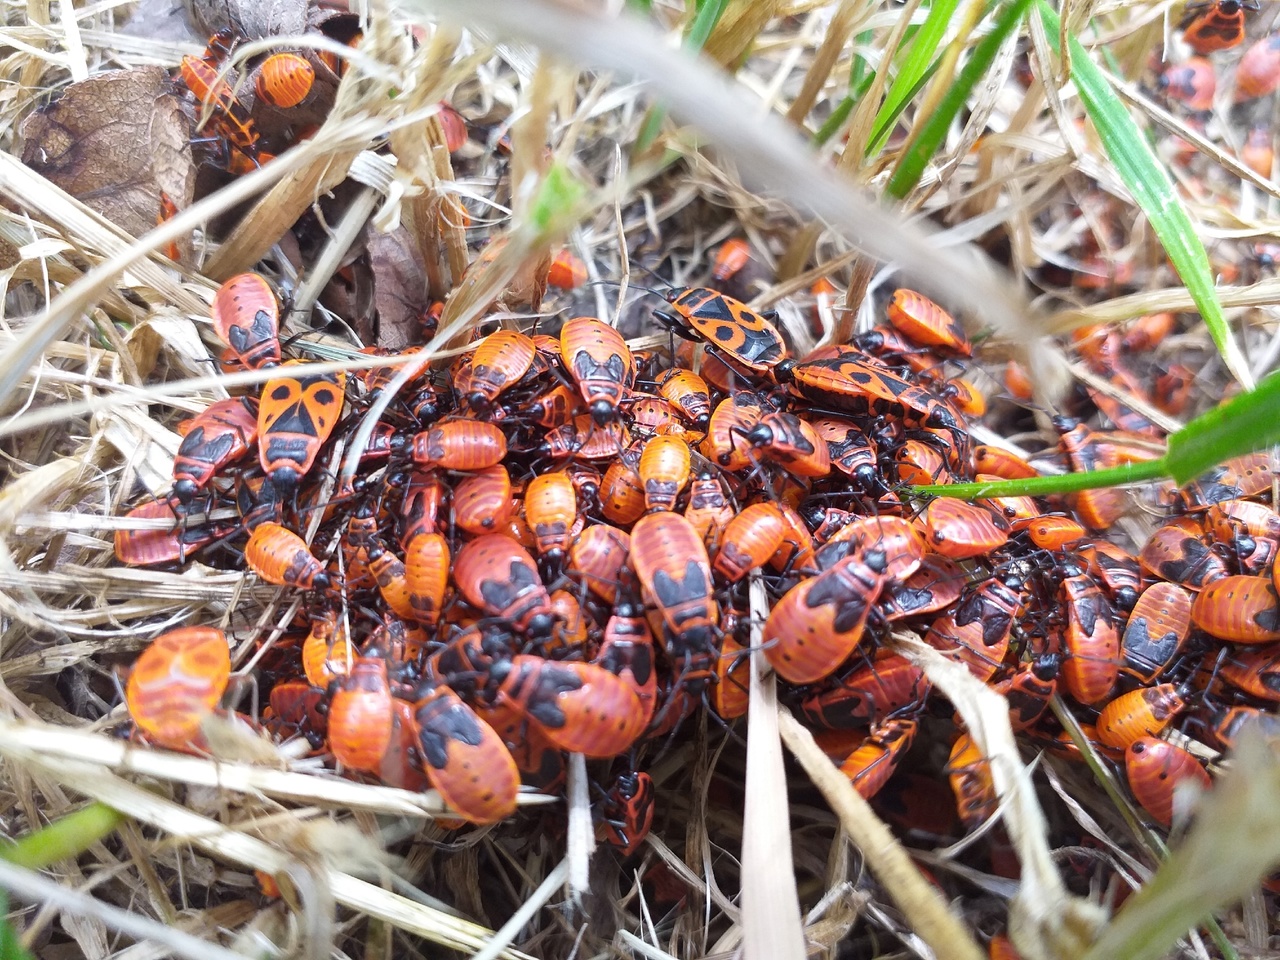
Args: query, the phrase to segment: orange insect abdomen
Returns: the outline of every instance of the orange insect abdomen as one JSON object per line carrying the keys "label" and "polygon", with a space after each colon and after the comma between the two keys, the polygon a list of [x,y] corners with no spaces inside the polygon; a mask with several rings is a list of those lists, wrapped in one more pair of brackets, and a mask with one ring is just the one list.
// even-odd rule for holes
{"label": "orange insect abdomen", "polygon": [[226,636],[221,630],[210,627],[183,627],[161,634],[145,649],[133,666],[126,688],[126,701],[132,719],[142,733],[160,745],[181,750],[198,734],[202,723],[218,704],[229,682],[230,656]]}
{"label": "orange insect abdomen", "polygon": [[429,625],[435,624],[438,619],[448,584],[450,564],[450,552],[447,540],[439,533],[421,533],[412,538],[405,549],[405,578],[410,591],[409,601],[414,611],[414,619]]}
{"label": "orange insect abdomen", "polygon": [[1191,610],[1192,621],[1198,627],[1218,639],[1245,644],[1266,643],[1280,639],[1280,601],[1272,578],[1233,575],[1221,578],[1209,584],[1197,595]]}
{"label": "orange insect abdomen", "polygon": [[459,550],[454,565],[454,577],[457,588],[469,602],[489,616],[504,618],[516,630],[538,639],[549,637],[553,623],[549,595],[534,561],[523,547],[504,534],[491,534],[479,537],[466,544]]}
{"label": "orange insect abdomen", "polygon": [[868,615],[884,584],[884,577],[866,566],[858,556],[850,556],[822,574],[805,580],[787,592],[771,611],[763,635],[765,655],[781,677],[794,684],[811,683],[830,675],[856,650],[862,638]]}
{"label": "orange insect abdomen", "polygon": [[1166,827],[1170,826],[1173,817],[1174,793],[1177,785],[1186,782],[1199,784],[1203,790],[1211,786],[1211,778],[1192,754],[1170,743],[1150,737],[1141,737],[1125,750],[1125,767],[1130,789],[1139,803],[1157,822]]}
{"label": "orange insect abdomen", "polygon": [[259,97],[277,108],[288,109],[301,104],[310,93],[315,79],[315,72],[309,61],[297,54],[284,52],[270,55],[261,65],[255,84],[255,91]]}
{"label": "orange insect abdomen", "polygon": [[1157,737],[1186,706],[1186,701],[1174,684],[1166,683],[1154,687],[1142,688],[1125,693],[1106,704],[1100,712],[1096,725],[1098,739],[1108,746],[1123,750],[1143,736]]}
{"label": "orange insect abdomen", "polygon": [[448,805],[468,820],[478,823],[494,823],[515,813],[520,777],[515,761],[497,733],[447,686],[437,685],[421,693],[414,707],[418,752],[424,773]]}
{"label": "orange insect abdomen", "polygon": [[564,471],[537,475],[529,481],[524,494],[525,517],[535,537],[536,549],[540,555],[550,554],[561,555],[569,548],[573,535],[572,531],[577,515],[576,493],[572,481]]}
{"label": "orange insect abdomen", "polygon": [[357,770],[375,773],[379,770],[392,738],[394,716],[386,662],[380,657],[358,657],[349,674],[340,680],[330,705],[328,726],[330,747],[336,760],[345,766]]}
{"label": "orange insect abdomen", "polygon": [[876,726],[867,738],[840,766],[840,772],[848,777],[859,794],[868,799],[876,795],[893,774],[901,757],[911,745],[917,728],[916,721],[908,719],[892,719]]}
{"label": "orange insect abdomen", "polygon": [[473,536],[500,531],[506,525],[513,511],[511,480],[506,467],[499,464],[494,466],[475,471],[458,482],[454,488],[453,499],[454,521],[459,528]]}
{"label": "orange insect abdomen", "polygon": [[595,524],[584,529],[571,546],[568,569],[583,581],[590,591],[608,602],[613,603],[618,593],[623,568],[631,549],[631,536],[625,532],[606,524]]}
{"label": "orange insect abdomen", "polygon": [[941,347],[963,356],[972,356],[972,346],[962,326],[937,304],[917,292],[906,289],[897,289],[887,309],[889,321],[905,336],[924,346]]}
{"label": "orange insect abdomen", "polygon": [[751,570],[763,566],[781,545],[786,533],[786,525],[780,509],[772,501],[749,505],[739,513],[725,526],[713,566],[714,570],[731,583],[736,583],[749,574]]}
{"label": "orange insect abdomen", "polygon": [[250,569],[267,582],[280,586],[293,586],[305,589],[327,589],[331,583],[322,563],[312,555],[304,540],[292,531],[278,524],[267,522],[255,527],[245,547],[245,560]]}
{"label": "orange insect abdomen", "polygon": [[644,492],[645,506],[648,511],[672,510],[680,493],[688,482],[690,474],[691,457],[688,445],[683,439],[671,436],[655,436],[646,442],[640,458],[638,470]]}
{"label": "orange insect abdomen", "polygon": [[611,758],[627,750],[644,730],[643,711],[638,696],[627,681],[594,664],[576,662],[554,663],[535,656],[517,655],[508,662],[495,665],[492,678],[499,684],[499,697],[536,721],[543,732],[561,749],[594,758]]}
{"label": "orange insect abdomen", "polygon": [[478,470],[497,465],[505,459],[507,452],[506,438],[501,429],[493,423],[470,420],[453,420],[440,423],[414,436],[412,444],[412,459],[420,466],[435,466],[446,470],[463,471]]}
{"label": "orange insect abdomen", "polygon": [[332,610],[327,610],[319,615],[313,614],[310,632],[302,644],[301,657],[304,674],[311,685],[324,690],[335,677],[346,675],[356,653],[350,641],[345,622]]}

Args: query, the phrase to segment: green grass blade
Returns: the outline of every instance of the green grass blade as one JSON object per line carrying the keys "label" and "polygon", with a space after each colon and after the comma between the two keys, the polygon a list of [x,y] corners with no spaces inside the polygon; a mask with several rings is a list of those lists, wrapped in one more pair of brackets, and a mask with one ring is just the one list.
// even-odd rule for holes
{"label": "green grass blade", "polygon": [[[854,52],[848,85],[849,92],[837,105],[812,138],[814,144],[819,147],[829,141],[843,125],[856,105],[866,93],[874,80],[874,72],[865,58]],[[873,38],[873,31],[864,31],[855,38],[854,49],[870,43]]]}
{"label": "green grass blade", "polygon": [[1198,417],[1179,431],[1169,437],[1167,454],[1162,459],[1169,474],[1180,484],[1188,482],[1224,460],[1280,443],[1280,370],[1266,377],[1255,390],[1243,393]]}
{"label": "green grass blade", "polygon": [[1280,370],[1263,379],[1255,390],[1246,392],[1203,414],[1169,437],[1166,455],[1158,459],[1111,469],[995,482],[915,486],[910,488],[913,493],[964,498],[1060,494],[1127,483],[1171,477],[1181,486],[1225,460],[1280,443]]}
{"label": "green grass blade", "polygon": [[0,857],[28,869],[39,870],[65,859],[77,856],[90,846],[115,830],[124,818],[122,814],[102,803],[94,802],[27,835],[11,845],[0,848]]}
{"label": "green grass blade", "polygon": [[[872,81],[874,72],[865,57],[855,52],[850,70],[849,89],[856,96],[857,91],[866,89]],[[854,41],[854,51],[859,46],[864,46],[870,44],[874,37],[874,32],[868,30],[858,34]]]}
{"label": "green grass blade", "polygon": [[874,126],[875,132],[867,145],[867,156],[882,149],[897,118],[927,80],[926,74],[934,69],[936,53],[960,0],[936,0],[930,8],[924,23],[918,28],[904,56],[893,84],[888,90],[875,119]]}
{"label": "green grass blade", "polygon": [[[695,16],[688,29],[685,39],[686,48],[694,52],[700,51],[721,19],[731,0],[702,0],[697,5]],[[632,150],[633,156],[642,155],[656,139],[666,116],[666,109],[656,103],[647,111]]]}
{"label": "green grass blade", "polygon": [[1168,475],[1168,469],[1162,458],[1102,470],[1010,480],[914,486],[908,488],[909,493],[967,499],[992,497],[1037,496],[1078,492],[1083,490],[1159,479]]}
{"label": "green grass blade", "polygon": [[2,917],[9,912],[9,903],[7,893],[0,890],[0,960],[34,960],[33,955],[22,946],[18,933],[10,922]]}
{"label": "green grass blade", "polygon": [[688,49],[696,51],[703,48],[728,7],[730,0],[701,0],[697,5],[697,11],[686,35],[685,44]]}
{"label": "green grass blade", "polygon": [[573,177],[565,165],[557,163],[550,168],[530,206],[529,221],[539,233],[550,233],[566,231],[576,214],[586,192],[585,187]]}
{"label": "green grass blade", "polygon": [[[1083,46],[1073,36],[1070,40],[1071,74],[1087,113],[1112,164],[1146,216],[1176,270],[1194,300],[1222,358],[1238,381],[1248,389],[1254,385],[1252,376],[1234,340],[1216,296],[1209,260],[1189,215],[1180,202],[1170,177],[1152,152],[1141,131]],[[1060,19],[1044,0],[1036,7],[1050,35],[1058,35]]]}
{"label": "green grass blade", "polygon": [[915,187],[929,162],[944,141],[947,131],[966,103],[973,89],[990,67],[1003,43],[1019,25],[1030,7],[1032,0],[1015,0],[998,13],[993,30],[981,40],[932,115],[926,120],[917,137],[900,159],[887,188],[888,195],[901,200]]}
{"label": "green grass blade", "polygon": [[887,114],[883,111],[878,115],[870,139],[863,156],[869,157],[880,148],[890,135],[902,112],[910,101],[928,84],[938,69],[938,60],[931,64],[913,86],[908,95],[899,105],[897,109]]}
{"label": "green grass blade", "polygon": [[860,93],[865,93],[865,87],[861,91],[845,96],[835,108],[827,119],[813,136],[812,141],[817,146],[821,146],[830,140],[846,121],[860,97]]}

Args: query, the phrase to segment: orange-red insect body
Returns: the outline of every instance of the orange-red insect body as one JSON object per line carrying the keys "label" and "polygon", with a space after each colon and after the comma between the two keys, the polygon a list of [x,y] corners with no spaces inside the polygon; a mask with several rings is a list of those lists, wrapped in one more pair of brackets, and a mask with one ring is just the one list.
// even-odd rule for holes
{"label": "orange-red insect body", "polygon": [[1212,786],[1209,776],[1194,756],[1182,748],[1170,743],[1150,737],[1141,737],[1126,748],[1125,755],[1125,768],[1130,788],[1138,802],[1154,820],[1167,828],[1172,823],[1176,788],[1183,783],[1197,784],[1203,790]]}
{"label": "orange-red insect body", "polygon": [[1140,551],[1138,558],[1142,567],[1162,579],[1180,584],[1190,590],[1198,591],[1228,575],[1224,562],[1206,541],[1202,528],[1194,517],[1185,516],[1172,519],[1153,532]]}
{"label": "orange-red insect body", "polygon": [[413,470],[403,479],[404,495],[398,514],[400,525],[399,539],[403,547],[419,533],[432,533],[436,531],[446,493],[445,485],[437,472]]}
{"label": "orange-red insect body", "polygon": [[192,419],[174,461],[174,494],[185,506],[225,467],[245,456],[256,442],[258,425],[256,400],[245,397],[216,401]]}
{"label": "orange-red insect body", "polygon": [[923,295],[907,289],[897,289],[894,293],[887,310],[888,319],[903,334],[917,343],[930,347],[941,348],[951,353],[967,357],[972,354],[972,346],[962,327],[943,309]]}
{"label": "orange-red insect body", "polygon": [[626,680],[637,695],[645,728],[649,726],[655,712],[657,693],[657,678],[652,633],[643,615],[643,607],[628,600],[619,600],[605,627],[602,641],[594,662],[611,673]]}
{"label": "orange-red insect body", "polygon": [[789,413],[778,412],[765,414],[746,434],[746,438],[761,454],[793,475],[803,477],[825,477],[831,470],[831,457],[827,444],[810,424]]}
{"label": "orange-red insect body", "polygon": [[922,670],[900,655],[889,651],[879,651],[873,661],[853,670],[829,688],[820,688],[801,701],[806,720],[815,727],[834,729],[854,729],[880,722],[912,705],[922,705],[932,687]]}
{"label": "orange-red insect body", "polygon": [[715,281],[722,282],[729,280],[740,272],[750,260],[750,247],[746,240],[739,238],[733,238],[723,243],[717,252],[712,271],[712,276]]}
{"label": "orange-red insect body", "polygon": [[1212,110],[1216,88],[1216,77],[1212,63],[1203,57],[1191,57],[1181,63],[1171,64],[1161,74],[1158,83],[1159,88],[1169,96],[1190,110],[1200,112]]}
{"label": "orange-red insect body", "polygon": [[1123,750],[1143,736],[1156,737],[1186,708],[1186,700],[1178,687],[1169,682],[1152,687],[1138,688],[1113,699],[1101,709],[1096,725],[1097,735],[1104,745]]}
{"label": "orange-red insect body", "polygon": [[216,332],[239,362],[252,369],[278,364],[282,358],[279,337],[279,308],[273,291],[262,276],[252,273],[245,273],[230,278],[219,287],[210,309]]}
{"label": "orange-red insect body", "polygon": [[970,734],[961,732],[954,743],[945,769],[956,800],[957,810],[963,823],[970,828],[975,828],[993,816],[998,806],[998,798],[995,789],[989,763]]}
{"label": "orange-red insect body", "polygon": [[270,55],[259,67],[255,85],[256,96],[280,109],[290,109],[302,103],[312,91],[316,73],[308,60],[296,53],[281,52]]}
{"label": "orange-red insect body", "polygon": [[1191,594],[1179,585],[1162,581],[1151,585],[1143,593],[1131,612],[1121,641],[1122,671],[1148,683],[1157,678],[1174,660],[1188,637],[1191,626]]}
{"label": "orange-red insect body", "polygon": [[667,654],[676,665],[684,688],[696,693],[712,671],[715,652],[714,632],[719,620],[718,606],[714,598],[711,568],[705,546],[690,523],[677,513],[661,512],[647,515],[636,522],[631,534],[630,561],[647,601],[659,610],[669,632],[666,642]]}
{"label": "orange-red insect body", "polygon": [[1245,644],[1267,643],[1280,639],[1280,604],[1275,586],[1271,578],[1235,575],[1225,577],[1207,585],[1196,597],[1191,609],[1191,619],[1196,626],[1218,639]]}
{"label": "orange-red insect body", "polygon": [[1237,103],[1266,96],[1280,87],[1280,33],[1273,32],[1257,41],[1249,47],[1236,65],[1235,74],[1235,99]]}
{"label": "orange-red insect body", "polygon": [[161,634],[145,649],[133,666],[126,689],[126,701],[131,717],[141,732],[160,745],[175,749],[186,749],[191,740],[196,737],[205,718],[211,715],[226,689],[230,674],[229,648],[223,631],[210,627],[183,627]]}
{"label": "orange-red insect body", "polygon": [[616,419],[619,404],[630,394],[636,378],[634,359],[624,340],[615,328],[593,317],[578,317],[567,321],[561,329],[560,348],[565,365],[577,385],[594,423],[602,427]]}
{"label": "orange-red insect body", "polygon": [[849,778],[855,789],[865,798],[871,798],[880,790],[892,775],[902,757],[911,746],[918,726],[915,720],[903,718],[887,720],[873,727],[870,736],[840,765],[840,772]]}
{"label": "orange-red insect body", "polygon": [[349,673],[335,681],[335,689],[330,703],[328,729],[330,747],[336,760],[351,769],[378,773],[391,740],[393,731],[393,705],[386,661],[381,657],[356,657]]}
{"label": "orange-red insect body", "polygon": [[654,436],[646,442],[638,464],[638,474],[644,493],[645,509],[650,511],[674,509],[677,499],[690,479],[691,456],[688,445],[683,439],[673,436]]}
{"label": "orange-red insect body", "polygon": [[511,479],[504,465],[497,465],[472,472],[455,485],[453,493],[453,512],[455,525],[464,532],[474,535],[494,532],[503,528],[513,512]]}
{"label": "orange-red insect body", "polygon": [[595,758],[611,758],[627,750],[644,730],[640,701],[628,681],[595,664],[576,662],[551,662],[535,656],[517,655],[493,664],[490,678],[499,702],[512,706],[537,724],[544,734],[561,749]]}
{"label": "orange-red insect body", "polygon": [[719,537],[721,532],[735,514],[720,479],[709,471],[705,470],[690,482],[688,502],[685,508],[684,515],[701,539],[706,542]]}
{"label": "orange-red insect body", "polygon": [[480,824],[498,822],[514,813],[520,780],[516,763],[497,733],[445,684],[431,684],[418,692],[413,714],[417,735],[417,750],[423,772],[448,805],[466,819]]}
{"label": "orange-red insect body", "polygon": [[862,429],[851,421],[829,417],[813,419],[810,424],[819,437],[825,441],[832,466],[837,470],[855,480],[862,490],[869,493],[883,490],[883,485],[877,460],[877,449],[875,443]]}
{"label": "orange-red insect body", "polygon": [[704,379],[693,371],[680,368],[673,368],[664,372],[658,379],[657,383],[660,396],[677,407],[696,429],[705,431],[710,423],[711,407],[709,390]]}
{"label": "orange-red insect body", "polygon": [[197,57],[184,56],[180,65],[180,73],[186,86],[201,103],[209,105],[213,111],[210,117],[210,126],[238,148],[245,151],[255,151],[260,135],[243,104],[236,98],[230,84],[219,76],[219,69],[213,64]]}
{"label": "orange-red insect body", "polygon": [[714,346],[730,358],[755,373],[766,373],[786,358],[786,346],[780,334],[770,321],[770,315],[757,313],[741,302],[709,288],[689,288],[673,292],[668,298],[671,307],[655,310],[655,318],[677,335],[688,339],[699,338]]}
{"label": "orange-red insect body", "polygon": [[1181,24],[1184,40],[1197,54],[1205,55],[1214,51],[1231,48],[1243,42],[1245,26],[1244,9],[1258,9],[1257,0],[1208,0],[1210,2],[1191,4]]}
{"label": "orange-red insect body", "polygon": [[1040,516],[1025,524],[1021,529],[1026,529],[1031,540],[1037,547],[1048,550],[1062,549],[1083,539],[1087,532],[1081,524],[1069,517],[1053,516]]}
{"label": "orange-red insect body", "polygon": [[1009,640],[1015,621],[1023,607],[1023,597],[1018,589],[996,578],[990,578],[973,586],[956,606],[935,619],[924,640],[951,659],[965,664],[974,675],[983,680],[989,680],[999,669],[1008,650]]}
{"label": "orange-red insect body", "polygon": [[1233,686],[1255,697],[1272,702],[1280,702],[1280,654],[1273,645],[1233,652],[1217,667],[1218,675]]}
{"label": "orange-red insect body", "polygon": [[[259,406],[258,423],[260,464],[277,490],[284,496],[295,492],[302,478],[308,474],[321,450],[336,426],[344,404],[345,373],[340,372],[302,377],[285,375],[268,381],[264,386]],[[297,361],[290,361],[281,368],[283,374]]]}
{"label": "orange-red insect body", "polygon": [[724,529],[712,569],[732,584],[744,579],[752,570],[764,565],[781,546],[787,530],[781,509],[771,501],[749,505],[730,520]]}
{"label": "orange-red insect body", "polygon": [[854,652],[862,638],[868,615],[886,582],[883,554],[870,550],[865,557],[860,553],[846,558],[816,577],[806,579],[786,593],[773,608],[766,623],[763,638],[765,655],[778,674],[791,683],[811,683],[830,675]]}
{"label": "orange-red insect body", "polygon": [[586,264],[568,249],[562,249],[553,259],[547,279],[550,286],[563,290],[572,290],[581,286],[587,281],[588,273]]}
{"label": "orange-red insect body", "polygon": [[1063,679],[1069,692],[1082,703],[1093,704],[1105,698],[1114,687],[1118,677],[1120,648],[1118,631],[1113,621],[1112,607],[1096,582],[1086,574],[1064,577],[1060,590],[1061,600],[1067,611],[1066,643],[1068,655],[1062,669]]}
{"label": "orange-red insect body", "polygon": [[312,555],[304,540],[294,532],[276,523],[264,522],[254,529],[245,548],[245,563],[260,577],[270,583],[280,586],[292,586],[304,589],[326,589],[332,584],[323,564]]}
{"label": "orange-red insect body", "polygon": [[531,557],[517,542],[502,534],[491,534],[476,538],[463,546],[455,558],[454,575],[458,589],[469,602],[489,616],[503,618],[514,629],[534,639],[544,639],[550,636],[553,624],[549,594]]}
{"label": "orange-red insect body", "polygon": [[311,685],[324,690],[335,677],[347,674],[355,655],[344,620],[340,620],[335,611],[326,609],[311,615],[311,629],[302,646],[301,659],[304,674]]}
{"label": "orange-red insect body", "polygon": [[571,545],[578,513],[576,492],[572,481],[566,472],[554,472],[539,475],[531,479],[525,488],[524,501],[526,519],[534,535],[537,553],[557,561],[563,557]]}
{"label": "orange-red insect body", "polygon": [[1003,545],[1008,539],[1007,525],[988,510],[962,500],[940,497],[930,502],[925,514],[930,544],[935,551],[953,559],[963,559],[987,554]]}
{"label": "orange-red insect body", "polygon": [[1029,729],[1036,724],[1045,713],[1057,688],[1057,678],[1060,671],[1061,657],[1056,654],[1043,654],[1019,668],[1012,676],[995,685],[994,689],[1006,697],[1009,704],[1011,726],[1016,733]]}
{"label": "orange-red insect body", "polygon": [[631,535],[607,524],[595,524],[584,529],[570,548],[569,571],[580,579],[592,593],[612,604],[617,596],[623,569],[631,549]]}
{"label": "orange-red insect body", "polygon": [[454,388],[459,395],[466,398],[472,409],[485,412],[501,393],[519,381],[530,368],[537,352],[533,340],[525,334],[509,330],[501,330],[487,336],[480,342],[470,360],[454,380]]}
{"label": "orange-red insect body", "polygon": [[1265,452],[1248,454],[1228,460],[1189,483],[1179,491],[1178,498],[1185,510],[1189,512],[1202,511],[1214,503],[1257,496],[1269,490],[1272,483],[1272,474],[1269,454]]}
{"label": "orange-red insect body", "polygon": [[602,839],[619,848],[622,857],[629,857],[637,851],[650,831],[655,811],[655,789],[651,776],[647,773],[629,770],[619,775],[608,792],[600,810]]}
{"label": "orange-red insect body", "polygon": [[480,421],[459,419],[444,421],[413,436],[411,443],[411,456],[415,464],[421,467],[435,466],[446,470],[461,471],[479,470],[498,465],[507,455],[506,437],[496,424]]}

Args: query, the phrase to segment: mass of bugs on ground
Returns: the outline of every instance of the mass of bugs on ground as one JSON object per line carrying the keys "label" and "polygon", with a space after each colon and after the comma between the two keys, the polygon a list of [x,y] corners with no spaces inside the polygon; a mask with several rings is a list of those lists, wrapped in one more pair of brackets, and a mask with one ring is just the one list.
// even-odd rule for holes
{"label": "mass of bugs on ground", "polygon": [[[1037,413],[1027,372],[1010,360],[998,381],[977,373],[982,317],[957,317],[916,290],[890,286],[877,299],[876,323],[847,342],[800,351],[775,313],[747,305],[748,278],[760,259],[742,236],[720,243],[688,285],[667,280],[672,264],[654,255],[631,306],[662,345],[635,350],[615,325],[568,308],[533,321],[485,321],[451,363],[421,366],[383,412],[353,474],[335,478],[330,466],[399,367],[305,374],[305,348],[280,337],[284,284],[264,270],[223,282],[209,312],[225,371],[267,370],[267,382],[215,402],[183,423],[170,495],[133,501],[126,516],[170,524],[116,532],[115,559],[131,567],[244,569],[299,601],[293,622],[254,651],[252,678],[233,672],[227,631],[196,621],[157,635],[126,672],[122,736],[166,750],[207,756],[206,720],[233,712],[254,731],[351,779],[441,795],[449,844],[479,831],[565,830],[560,806],[518,811],[520,792],[564,796],[569,753],[587,757],[596,839],[640,876],[664,923],[687,903],[670,869],[645,852],[664,822],[664,758],[695,735],[739,743],[748,706],[748,657],[758,648],[779,677],[780,697],[811,730],[834,765],[904,838],[933,846],[985,829],[987,842],[963,854],[988,874],[1016,879],[988,761],[949,703],[889,636],[905,629],[1005,696],[1020,744],[1077,763],[1081,752],[1049,705],[1060,696],[1148,822],[1166,830],[1180,817],[1181,784],[1212,788],[1209,760],[1253,720],[1280,734],[1272,705],[1280,701],[1280,527],[1269,455],[1239,457],[1184,487],[1151,494],[1162,521],[1144,542],[1126,545],[1113,526],[1132,505],[1131,493],[1108,488],[1052,498],[932,499],[910,493],[910,486],[1105,468],[1157,457],[1165,430],[1103,388],[1082,387],[1070,415],[1052,417],[1057,444],[1024,456],[990,440],[991,429]],[[1223,0],[1191,6],[1180,25],[1188,56],[1152,65],[1150,89],[1211,136],[1215,86],[1229,77],[1240,114],[1256,115],[1238,158],[1262,177],[1273,173],[1270,97],[1280,84],[1280,46],[1274,34],[1245,45],[1245,22],[1257,5]],[[1192,405],[1194,373],[1156,350],[1188,325],[1173,314],[1149,314],[1125,326],[1077,330],[1075,356],[1097,378],[1175,418]],[[222,30],[175,74],[206,114],[198,145],[204,164],[232,177],[254,171],[289,145],[264,134],[224,67],[242,37]],[[253,66],[252,98],[281,112],[316,102],[318,76],[345,69],[328,55],[276,52]],[[1045,281],[1082,292],[1126,289],[1132,269],[1086,235],[1072,252],[1078,271],[1046,265]],[[566,249],[554,258],[546,280],[564,296],[585,288],[588,266]],[[843,292],[826,277],[797,299],[819,339],[824,329],[813,301]],[[468,122],[445,103],[440,118],[452,151],[469,142]],[[993,956],[1015,956],[992,911],[980,931]],[[1270,270],[1273,254],[1261,244],[1247,260],[1219,264],[1222,273]],[[1085,888],[1108,878],[1099,863],[1082,854],[1074,879]],[[1057,844],[1086,851],[1097,841],[1061,822]],[[763,583],[769,612],[754,617],[748,597],[750,582]],[[424,341],[440,319],[439,303],[422,315]],[[261,875],[259,897],[280,897],[274,878]],[[178,209],[158,196],[161,222]]]}

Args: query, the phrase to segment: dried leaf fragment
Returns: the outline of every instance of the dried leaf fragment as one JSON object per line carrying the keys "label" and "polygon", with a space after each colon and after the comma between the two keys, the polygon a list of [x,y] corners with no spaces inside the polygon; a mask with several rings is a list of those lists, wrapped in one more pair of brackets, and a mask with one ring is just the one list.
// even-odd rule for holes
{"label": "dried leaf fragment", "polygon": [[195,173],[189,141],[189,124],[167,73],[158,66],[108,72],[68,86],[62,97],[46,108],[28,117],[22,125],[22,162],[135,237],[155,228],[161,208],[161,191],[180,209],[190,204],[194,194]]}

